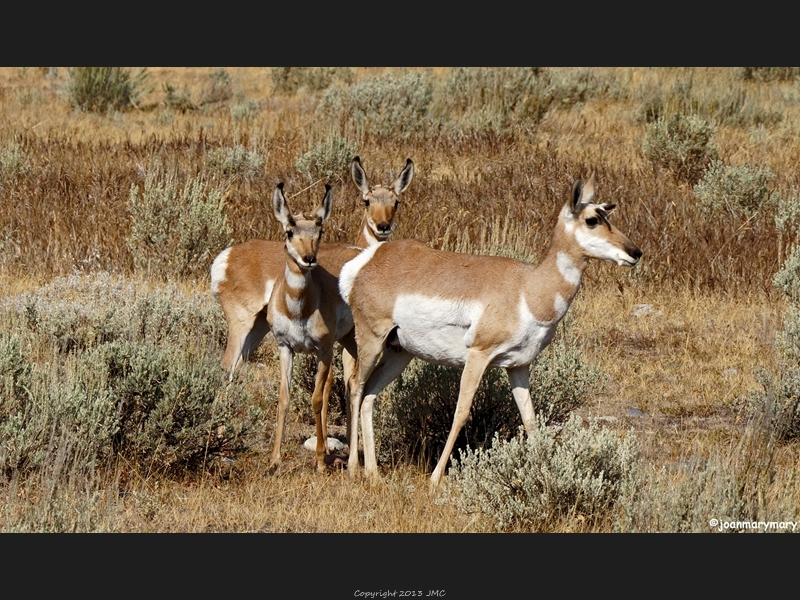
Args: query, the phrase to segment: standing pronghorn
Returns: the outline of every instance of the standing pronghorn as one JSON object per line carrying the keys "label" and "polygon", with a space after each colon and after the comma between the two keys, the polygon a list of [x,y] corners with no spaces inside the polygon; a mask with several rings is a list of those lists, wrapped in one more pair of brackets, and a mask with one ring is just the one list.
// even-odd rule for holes
{"label": "standing pronghorn", "polygon": [[643,253],[606,218],[616,205],[593,203],[595,180],[593,174],[585,185],[576,180],[571,200],[561,210],[547,255],[539,266],[506,258],[437,251],[417,241],[388,242],[368,248],[341,269],[340,292],[352,309],[359,362],[351,393],[350,474],[355,474],[358,464],[357,441],[359,408],[362,422],[365,469],[367,475],[378,476],[372,418],[373,402],[382,389],[398,376],[414,356],[436,364],[463,368],[456,413],[445,447],[431,477],[433,487],[439,484],[459,433],[467,419],[476,389],[486,368],[500,366],[507,370],[513,395],[528,433],[536,426],[529,387],[529,366],[540,352],[549,343],[578,290],[590,258],[597,258],[633,267]]}
{"label": "standing pronghorn", "polygon": [[[282,277],[285,265],[283,242],[267,240],[251,240],[223,250],[214,260],[211,270],[211,291],[222,307],[227,322],[228,338],[223,360],[223,364],[232,380],[235,369],[254,351],[269,332],[269,326],[266,319],[266,308],[277,280]],[[391,186],[370,185],[358,156],[351,163],[351,177],[361,193],[365,206],[365,210],[357,246],[364,248],[371,244],[386,240],[393,230],[393,222],[399,203],[400,196],[408,187],[414,175],[414,163],[408,158],[405,167]],[[342,265],[338,260],[342,254],[331,249],[341,249],[342,244],[322,244],[318,258],[321,265],[337,276]]]}
{"label": "standing pronghorn", "polygon": [[[316,354],[318,366],[312,398],[312,407],[315,418],[316,446],[315,463],[318,470],[325,469],[324,456],[327,452],[326,403],[330,389],[329,374],[333,357],[334,343],[339,341],[355,356],[352,313],[338,293],[338,278],[316,262],[324,224],[330,215],[332,200],[331,186],[326,185],[326,193],[322,201],[312,212],[292,215],[280,183],[273,192],[273,212],[286,234],[285,245],[284,274],[276,282],[268,303],[266,319],[278,346],[281,371],[277,423],[270,467],[275,469],[281,460],[280,447],[288,405],[294,354],[300,352]],[[353,247],[342,247],[339,251],[351,258],[362,250]]]}

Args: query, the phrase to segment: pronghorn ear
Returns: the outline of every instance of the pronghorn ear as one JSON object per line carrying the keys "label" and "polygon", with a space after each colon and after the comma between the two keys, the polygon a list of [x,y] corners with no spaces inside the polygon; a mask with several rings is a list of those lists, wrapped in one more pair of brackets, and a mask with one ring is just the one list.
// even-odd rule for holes
{"label": "pronghorn ear", "polygon": [[275,217],[284,228],[287,229],[295,224],[293,219],[283,192],[283,181],[276,186],[273,195],[273,209]]}
{"label": "pronghorn ear", "polygon": [[573,215],[577,215],[579,212],[581,201],[581,197],[583,185],[582,181],[578,178],[573,185],[573,189],[571,198],[570,203],[570,209]]}
{"label": "pronghorn ear", "polygon": [[410,184],[414,174],[414,163],[409,157],[405,167],[393,184],[394,190],[397,195],[402,194]]}
{"label": "pronghorn ear", "polygon": [[361,192],[363,197],[365,197],[369,191],[369,185],[366,174],[361,164],[359,156],[355,156],[351,164],[351,175],[354,182]]}
{"label": "pronghorn ear", "polygon": [[594,197],[595,193],[595,175],[593,171],[588,180],[582,187],[580,198],[580,202],[586,204],[591,203]]}
{"label": "pronghorn ear", "polygon": [[600,205],[601,207],[607,214],[612,212],[616,207],[616,204],[612,204],[604,203]]}
{"label": "pronghorn ear", "polygon": [[326,193],[320,204],[314,211],[314,216],[323,223],[327,220],[331,212],[332,200],[332,189],[330,185],[326,183]]}

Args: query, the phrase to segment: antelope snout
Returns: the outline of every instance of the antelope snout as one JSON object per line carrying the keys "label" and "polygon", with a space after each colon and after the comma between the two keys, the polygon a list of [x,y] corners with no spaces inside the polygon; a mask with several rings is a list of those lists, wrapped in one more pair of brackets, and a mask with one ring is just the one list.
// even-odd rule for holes
{"label": "antelope snout", "polygon": [[385,234],[387,235],[391,233],[391,227],[392,229],[391,223],[385,222],[375,224],[380,232]]}
{"label": "antelope snout", "polygon": [[317,260],[315,255],[305,255],[307,256],[303,256],[303,260],[307,266],[311,267],[316,265]]}
{"label": "antelope snout", "polygon": [[630,261],[625,261],[629,266],[633,266],[637,264],[643,253],[640,248],[635,245],[631,243],[630,244],[626,244],[624,249],[628,256],[634,260]]}

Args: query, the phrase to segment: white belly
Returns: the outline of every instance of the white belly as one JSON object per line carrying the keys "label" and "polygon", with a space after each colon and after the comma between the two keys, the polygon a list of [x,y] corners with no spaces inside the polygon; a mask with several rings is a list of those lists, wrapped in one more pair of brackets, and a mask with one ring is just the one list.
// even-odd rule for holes
{"label": "white belly", "polygon": [[393,310],[393,320],[397,327],[398,340],[405,350],[429,362],[450,366],[463,366],[466,360],[467,353],[474,339],[474,330],[484,310],[482,303],[471,301],[455,301],[412,294],[398,297]]}
{"label": "white belly", "polygon": [[[425,297],[420,295],[407,295],[398,297],[393,310],[393,320],[397,327],[398,341],[405,350],[428,362],[454,367],[463,367],[475,339],[475,333],[486,309],[478,301],[459,301]],[[493,349],[489,366],[509,368],[530,364],[553,337],[558,322],[541,323],[534,318],[521,296],[517,307],[511,306],[509,317],[515,319],[509,328],[512,333]]]}

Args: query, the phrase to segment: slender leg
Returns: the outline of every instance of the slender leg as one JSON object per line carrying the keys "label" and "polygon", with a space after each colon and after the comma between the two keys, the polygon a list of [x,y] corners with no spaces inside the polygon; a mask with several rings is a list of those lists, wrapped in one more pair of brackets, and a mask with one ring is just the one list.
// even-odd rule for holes
{"label": "slender leg", "polygon": [[356,359],[347,347],[343,347],[342,358],[344,389],[344,396],[346,400],[346,415],[347,437],[348,444],[350,444],[351,424],[352,415],[350,402],[351,392],[355,383],[351,380],[357,375],[356,368],[357,370]]}
{"label": "slender leg", "polygon": [[519,410],[525,430],[529,435],[533,433],[536,425],[535,418],[535,413],[532,402],[530,391],[530,369],[529,364],[514,368],[508,368],[507,372],[512,390],[512,394],[515,400]]}
{"label": "slender leg", "polygon": [[359,339],[358,350],[358,357],[354,375],[351,381],[350,404],[349,443],[350,447],[348,463],[348,473],[351,478],[355,476],[359,468],[358,449],[358,417],[366,382],[369,378],[379,361],[383,352],[383,338],[370,337],[366,339]]}
{"label": "slender leg", "polygon": [[270,330],[263,312],[254,315],[247,313],[243,309],[230,314],[225,314],[228,327],[228,338],[222,362],[224,367],[229,373],[228,380],[232,381],[234,372],[242,363],[258,346]]}
{"label": "slender leg", "polygon": [[327,442],[327,426],[326,422],[327,414],[327,399],[324,392],[326,388],[330,391],[329,384],[329,376],[332,372],[331,366],[332,356],[332,351],[319,355],[314,391],[312,395],[312,408],[315,418],[316,447],[315,458],[315,466],[318,471],[325,471],[325,462],[324,457],[328,453]]}
{"label": "slender leg", "polygon": [[461,378],[459,394],[453,423],[441,456],[431,476],[431,487],[436,488],[441,480],[453,449],[457,437],[467,420],[475,394],[483,374],[489,362],[489,355],[478,350],[471,349],[468,354],[464,369]]}
{"label": "slender leg", "polygon": [[251,329],[245,339],[242,351],[242,360],[246,360],[258,348],[265,336],[269,333],[270,329],[269,325],[266,319],[266,314],[262,311],[257,314]]}
{"label": "slender leg", "polygon": [[392,351],[384,353],[384,359],[373,372],[366,384],[361,407],[361,421],[363,437],[365,471],[366,475],[374,478],[378,478],[378,472],[373,425],[373,408],[376,397],[386,386],[399,376],[414,356],[405,350],[398,351]]}
{"label": "slender leg", "polygon": [[[323,430],[325,454],[329,454],[330,452],[327,443],[328,432],[327,427],[330,396],[334,379],[334,371],[331,364],[330,362],[327,371],[327,376],[325,380],[322,395],[322,428]],[[319,364],[318,368],[317,379],[319,376]],[[315,381],[315,392],[317,384]]]}
{"label": "slender leg", "polygon": [[270,462],[270,471],[274,472],[277,468],[281,460],[281,453],[280,449],[285,422],[286,415],[289,404],[289,392],[291,384],[291,380],[293,364],[293,353],[291,349],[281,345],[279,349],[281,377],[279,395],[277,423],[274,436],[274,444]]}
{"label": "slender leg", "polygon": [[242,361],[242,353],[246,338],[252,328],[253,320],[243,322],[234,316],[227,319],[228,331],[227,343],[223,357],[222,364],[229,374],[228,379],[232,382],[234,370],[239,366]]}

